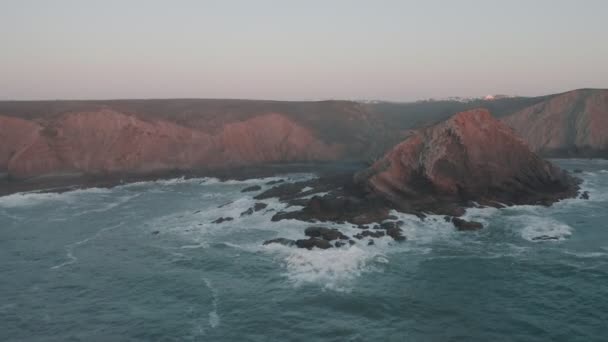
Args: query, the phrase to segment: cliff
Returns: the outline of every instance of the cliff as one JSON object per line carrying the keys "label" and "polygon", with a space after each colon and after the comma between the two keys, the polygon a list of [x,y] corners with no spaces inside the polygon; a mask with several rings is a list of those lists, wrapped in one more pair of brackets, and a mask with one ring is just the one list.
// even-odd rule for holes
{"label": "cliff", "polygon": [[608,90],[583,90],[573,91],[558,95],[514,113],[504,118],[504,122],[513,128],[523,139],[527,141],[532,150],[544,156],[553,157],[608,157]]}
{"label": "cliff", "polygon": [[301,103],[219,100],[152,100],[148,101],[64,102],[42,102],[6,103],[0,109],[0,173],[6,173],[12,179],[26,179],[39,176],[60,175],[105,175],[125,173],[138,173],[143,174],[174,170],[201,170],[234,168],[239,166],[278,163],[356,159],[370,147],[371,135],[381,130],[375,129],[374,118],[353,102],[336,101]]}

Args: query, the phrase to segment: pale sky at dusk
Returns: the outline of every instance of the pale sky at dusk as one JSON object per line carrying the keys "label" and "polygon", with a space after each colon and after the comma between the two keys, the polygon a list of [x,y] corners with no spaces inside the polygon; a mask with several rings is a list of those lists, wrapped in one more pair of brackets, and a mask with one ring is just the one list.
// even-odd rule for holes
{"label": "pale sky at dusk", "polygon": [[407,100],[453,96],[480,96],[488,94],[539,95],[586,87],[608,88],[608,0],[564,1],[560,0],[466,1],[350,1],[344,0],[306,1],[266,0],[170,1],[0,0],[0,99],[185,98],[320,99],[368,99]]}

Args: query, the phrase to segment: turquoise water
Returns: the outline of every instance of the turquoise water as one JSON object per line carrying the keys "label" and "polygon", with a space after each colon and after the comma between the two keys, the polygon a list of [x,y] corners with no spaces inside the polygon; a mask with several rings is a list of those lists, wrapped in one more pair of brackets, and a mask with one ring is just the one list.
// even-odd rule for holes
{"label": "turquoise water", "polygon": [[[399,215],[406,223],[407,243],[396,243],[386,237],[370,247],[363,243],[339,249],[310,251],[275,245],[261,246],[264,240],[276,237],[301,238],[307,223],[295,221],[270,222],[273,212],[262,211],[242,218],[238,215],[253,205],[255,193],[240,193],[243,188],[277,178],[222,182],[215,179],[180,179],[132,184],[111,189],[88,189],[59,194],[29,193],[0,197],[0,340],[7,341],[604,341],[608,340],[608,162],[574,160],[558,162],[567,169],[583,169],[584,188],[591,193],[591,200],[565,200],[550,208],[523,206],[505,209],[469,209],[467,216],[486,223],[486,230],[472,233],[458,233],[438,216],[422,221],[413,216]],[[292,181],[313,177],[304,173],[279,177]],[[212,225],[211,220],[229,215],[236,220]],[[265,200],[270,211],[284,208],[275,200]],[[345,225],[333,225],[351,236],[357,230]],[[558,240],[536,241],[539,236],[548,236]]]}

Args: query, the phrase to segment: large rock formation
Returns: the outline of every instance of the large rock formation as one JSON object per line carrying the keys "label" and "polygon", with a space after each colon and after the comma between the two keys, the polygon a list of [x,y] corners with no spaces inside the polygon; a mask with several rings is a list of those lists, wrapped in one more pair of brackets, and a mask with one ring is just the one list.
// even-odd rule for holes
{"label": "large rock formation", "polygon": [[525,142],[516,136],[511,128],[492,117],[484,108],[460,113],[437,125],[416,131],[408,138],[396,146],[367,170],[358,174],[356,179],[371,193],[387,200],[399,209],[407,211],[427,211],[452,214],[455,207],[466,205],[472,201],[489,205],[508,204],[549,204],[562,198],[575,195],[578,188],[576,180],[560,169],[531,152]]}
{"label": "large rock formation", "polygon": [[555,157],[608,157],[608,90],[597,90],[577,90],[554,96],[546,100],[517,112],[504,118],[504,122],[513,128],[529,145],[532,150],[544,156]]}

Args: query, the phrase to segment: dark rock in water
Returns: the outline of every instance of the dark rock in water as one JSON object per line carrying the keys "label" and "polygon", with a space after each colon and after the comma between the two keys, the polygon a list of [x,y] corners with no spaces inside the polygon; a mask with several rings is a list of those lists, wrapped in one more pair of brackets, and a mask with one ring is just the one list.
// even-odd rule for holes
{"label": "dark rock in water", "polygon": [[446,216],[448,215],[444,216],[444,221],[449,223],[450,222],[452,221],[452,217],[450,216]]}
{"label": "dark rock in water", "polygon": [[263,243],[263,245],[267,245],[275,243],[287,246],[293,246],[297,243],[293,240],[284,238],[278,238],[274,239],[268,240]]}
{"label": "dark rock in water", "polygon": [[375,243],[373,239],[371,239],[369,240],[367,245],[370,246],[371,245],[375,245]]}
{"label": "dark rock in water", "polygon": [[281,179],[280,180],[276,180],[267,182],[266,185],[274,185],[279,184],[285,182],[285,180]]}
{"label": "dark rock in water", "polygon": [[312,238],[297,240],[295,243],[297,247],[302,248],[311,249],[315,247],[322,249],[327,249],[333,247],[329,241],[322,239],[315,238],[311,237]]}
{"label": "dark rock in water", "polygon": [[353,236],[356,238],[360,240],[366,237],[379,238],[385,236],[385,232],[381,231],[372,231],[366,230],[362,232],[355,235]]}
{"label": "dark rock in water", "polygon": [[234,219],[231,217],[221,217],[213,221],[212,222],[212,223],[219,224],[227,221],[231,221]]}
{"label": "dark rock in water", "polygon": [[380,229],[386,229],[384,230],[399,228],[397,222],[387,221],[389,222],[384,222],[380,224]]}
{"label": "dark rock in water", "polygon": [[553,236],[543,235],[541,236],[533,237],[532,240],[537,241],[546,241],[555,240],[559,240],[559,237]]}
{"label": "dark rock in water", "polygon": [[355,197],[349,196],[335,196],[327,195],[322,197],[316,196],[310,199],[304,209],[298,211],[277,213],[271,220],[276,221],[287,219],[294,219],[311,222],[318,221],[349,222],[356,225],[363,225],[384,220],[389,216],[387,208],[373,202],[367,202]]}
{"label": "dark rock in water", "polygon": [[241,217],[244,216],[252,215],[254,211],[254,209],[252,208],[250,208],[240,214]]}
{"label": "dark rock in water", "polygon": [[370,228],[366,225],[357,225],[356,228],[366,230]]}
{"label": "dark rock in water", "polygon": [[335,247],[341,247],[347,245],[347,244],[351,245],[355,244],[353,240],[349,240],[348,243],[346,242],[340,241],[336,241],[334,244]]}
{"label": "dark rock in water", "polygon": [[386,229],[386,234],[391,237],[396,241],[405,241],[406,239],[406,237],[402,235],[402,231],[400,228],[396,227],[392,227],[388,229]]}
{"label": "dark rock in water", "polygon": [[243,192],[248,192],[257,191],[261,190],[261,186],[257,185],[253,185],[255,186],[251,186],[246,188],[240,191],[242,192],[245,193]]}
{"label": "dark rock in water", "polygon": [[154,231],[150,234],[155,235],[157,235],[161,232],[157,230]]}
{"label": "dark rock in water", "polygon": [[580,196],[580,199],[588,200],[590,198],[589,193],[588,191],[584,191]]}
{"label": "dark rock in water", "polygon": [[193,213],[193,214],[197,214],[201,212],[201,210],[198,210]]}
{"label": "dark rock in water", "polygon": [[244,216],[252,215],[255,212],[262,210],[267,207],[267,204],[259,202],[254,204],[254,207],[248,209],[240,214],[241,217]]}
{"label": "dark rock in water", "polygon": [[473,221],[468,221],[458,218],[454,218],[453,217],[452,222],[456,228],[460,231],[472,231],[479,230],[483,228],[483,224]]}
{"label": "dark rock in water", "polygon": [[257,212],[261,210],[266,208],[268,205],[266,203],[258,202],[256,203],[255,203],[253,208],[255,212]]}
{"label": "dark rock in water", "polygon": [[348,237],[336,229],[332,229],[324,227],[320,227],[312,226],[305,229],[305,235],[311,237],[315,237],[330,241],[339,239],[347,241]]}

